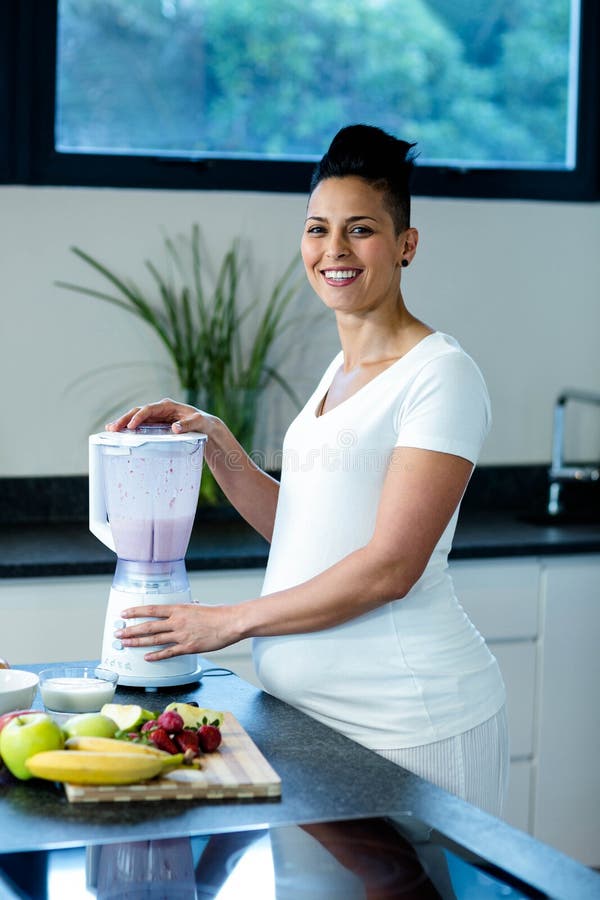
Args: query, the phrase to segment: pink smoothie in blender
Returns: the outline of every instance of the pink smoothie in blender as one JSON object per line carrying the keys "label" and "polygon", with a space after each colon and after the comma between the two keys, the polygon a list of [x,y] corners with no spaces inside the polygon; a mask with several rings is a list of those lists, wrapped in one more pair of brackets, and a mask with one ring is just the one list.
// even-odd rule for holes
{"label": "pink smoothie in blender", "polygon": [[188,545],[196,509],[202,468],[194,466],[189,452],[176,445],[146,446],[136,454],[125,456],[106,454],[104,458],[104,482],[107,510],[117,554],[119,559],[160,562],[184,558]]}
{"label": "pink smoothie in blender", "polygon": [[183,603],[191,600],[184,560],[197,507],[206,435],[193,433],[174,435],[168,426],[144,426],[134,432],[106,433],[90,436],[90,530],[117,553],[117,566],[109,599],[102,650],[102,665],[118,672],[120,683],[141,686],[181,684],[197,673],[196,655],[182,656],[150,664],[142,658],[149,648],[124,648],[113,633],[122,623],[120,611],[131,606]]}

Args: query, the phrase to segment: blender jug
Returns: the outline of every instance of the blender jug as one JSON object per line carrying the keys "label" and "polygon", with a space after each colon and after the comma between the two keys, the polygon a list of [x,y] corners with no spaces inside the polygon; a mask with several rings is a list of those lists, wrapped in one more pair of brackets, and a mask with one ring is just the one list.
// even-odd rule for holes
{"label": "blender jug", "polygon": [[[106,615],[102,651],[102,665],[118,673],[120,684],[148,687],[187,683],[199,675],[195,653],[156,662],[144,661],[144,654],[155,648],[124,648],[113,632],[126,624],[119,614],[124,608],[149,604],[159,605],[192,602],[184,560],[197,506],[206,436],[194,433],[174,435],[168,426],[144,426],[132,432],[106,432],[90,436],[90,530],[118,556]],[[128,620],[127,624],[134,624],[141,620]]]}

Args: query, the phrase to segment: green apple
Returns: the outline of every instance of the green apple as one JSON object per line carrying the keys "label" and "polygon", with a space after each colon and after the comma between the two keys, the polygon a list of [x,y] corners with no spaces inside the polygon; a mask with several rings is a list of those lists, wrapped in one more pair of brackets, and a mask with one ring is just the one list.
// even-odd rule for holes
{"label": "green apple", "polygon": [[151,711],[147,710],[136,704],[122,705],[124,704],[106,703],[101,709],[102,714],[112,719],[116,724],[119,731],[130,732],[139,730],[145,722],[156,718],[157,714]]}
{"label": "green apple", "polygon": [[9,771],[16,777],[22,780],[26,780],[32,777],[25,765],[27,759],[37,753],[49,750],[62,749],[64,745],[64,737],[61,728],[47,713],[41,713],[17,716],[7,723],[0,734],[0,755]]}
{"label": "green apple", "polygon": [[18,710],[5,713],[0,716],[0,732],[2,731],[6,724],[14,718],[20,716],[24,715],[39,714],[41,710],[28,709],[30,710]]}
{"label": "green apple", "polygon": [[78,736],[82,736],[103,737],[112,738],[118,729],[118,727],[114,720],[100,713],[86,713],[73,716],[61,727],[67,738]]}

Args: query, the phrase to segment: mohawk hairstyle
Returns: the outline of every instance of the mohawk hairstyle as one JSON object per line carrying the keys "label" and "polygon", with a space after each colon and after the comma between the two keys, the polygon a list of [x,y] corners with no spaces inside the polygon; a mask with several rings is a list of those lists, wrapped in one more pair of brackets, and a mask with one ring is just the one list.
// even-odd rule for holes
{"label": "mohawk hairstyle", "polygon": [[311,194],[320,182],[328,178],[340,178],[348,176],[359,176],[384,194],[384,201],[391,215],[398,234],[410,226],[410,182],[416,156],[415,145],[396,138],[378,127],[360,124],[343,127],[334,137],[327,151],[317,165],[311,178],[310,189]]}

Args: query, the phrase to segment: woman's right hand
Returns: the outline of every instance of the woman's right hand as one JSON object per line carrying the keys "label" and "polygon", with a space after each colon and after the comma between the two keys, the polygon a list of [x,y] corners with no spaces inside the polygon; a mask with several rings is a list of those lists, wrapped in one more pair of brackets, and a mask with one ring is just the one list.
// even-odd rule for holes
{"label": "woman's right hand", "polygon": [[173,432],[177,434],[189,432],[197,432],[206,433],[210,430],[211,426],[219,421],[216,417],[199,410],[193,406],[177,402],[169,398],[165,398],[159,401],[140,407],[135,407],[122,415],[114,421],[106,425],[106,430],[116,432],[125,429],[133,430],[144,424],[170,424]]}

